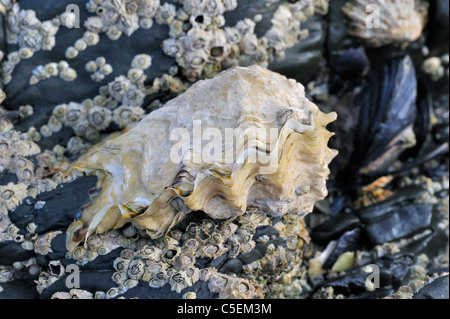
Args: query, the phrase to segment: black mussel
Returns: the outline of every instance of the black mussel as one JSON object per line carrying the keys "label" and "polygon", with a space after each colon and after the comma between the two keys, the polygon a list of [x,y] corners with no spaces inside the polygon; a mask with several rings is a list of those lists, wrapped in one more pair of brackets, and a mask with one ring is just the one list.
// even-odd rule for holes
{"label": "black mussel", "polygon": [[349,158],[346,168],[339,173],[338,179],[347,184],[358,180],[358,175],[372,175],[384,170],[407,148],[415,145],[415,139],[413,128],[417,113],[416,108],[417,84],[414,67],[409,55],[403,58],[393,60],[372,69],[364,79],[361,92],[355,98],[353,107],[359,109],[358,121],[356,125],[353,147],[353,151]]}

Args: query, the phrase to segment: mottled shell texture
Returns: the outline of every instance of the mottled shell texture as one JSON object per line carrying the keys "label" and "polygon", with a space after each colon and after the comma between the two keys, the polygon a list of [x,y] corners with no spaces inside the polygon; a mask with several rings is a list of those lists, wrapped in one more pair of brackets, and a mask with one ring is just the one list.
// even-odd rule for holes
{"label": "mottled shell texture", "polygon": [[[113,228],[118,228],[129,222],[145,230],[153,238],[160,237],[191,211],[203,211],[212,218],[227,219],[242,215],[247,209],[255,208],[272,215],[295,213],[304,215],[312,211],[315,202],[327,196],[326,181],[329,174],[328,164],[338,152],[327,147],[328,140],[333,134],[327,131],[325,126],[336,118],[336,113],[324,114],[313,103],[306,99],[303,86],[295,81],[257,66],[247,67],[237,67],[221,73],[212,79],[198,82],[184,93],[169,102],[163,107],[149,114],[132,128],[93,147],[76,162],[72,169],[99,176],[99,195],[82,209],[82,217],[68,228],[67,248],[71,250],[92,233],[101,233]],[[230,129],[234,135],[233,143],[228,144]]]}

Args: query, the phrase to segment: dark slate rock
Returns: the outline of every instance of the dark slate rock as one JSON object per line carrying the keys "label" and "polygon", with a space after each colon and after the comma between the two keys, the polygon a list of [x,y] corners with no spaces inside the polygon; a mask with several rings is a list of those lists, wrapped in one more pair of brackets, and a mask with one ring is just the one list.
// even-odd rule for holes
{"label": "dark slate rock", "polygon": [[447,275],[435,279],[432,283],[428,284],[418,291],[413,297],[413,299],[449,299],[449,276]]}
{"label": "dark slate rock", "polygon": [[344,232],[352,229],[359,226],[360,222],[357,216],[352,213],[340,213],[321,224],[317,226],[311,231],[310,235],[313,241],[325,244],[332,240],[339,238]]}
{"label": "dark slate rock", "polygon": [[401,285],[406,283],[408,273],[410,266],[414,263],[414,258],[410,255],[401,253],[396,255],[386,256],[379,259],[374,263],[380,268],[380,288],[372,292],[368,292],[365,287],[365,281],[368,275],[367,273],[363,271],[363,266],[344,273],[343,275],[335,279],[326,282],[319,287],[333,287],[335,293],[338,294],[342,293],[353,298],[379,298],[389,295],[393,290],[398,289]]}
{"label": "dark slate rock", "polygon": [[34,221],[38,226],[36,230],[39,234],[54,230],[65,230],[74,219],[81,206],[89,200],[88,190],[96,185],[96,176],[89,176],[87,177],[81,177],[70,183],[58,185],[56,189],[46,193],[40,194],[36,199],[46,202],[43,208],[34,211]]}
{"label": "dark slate rock", "polygon": [[255,241],[259,238],[265,235],[266,235],[271,239],[272,235],[273,236],[279,237],[279,234],[277,230],[273,227],[269,225],[264,225],[266,226],[260,226],[256,228],[255,233],[252,238]]}
{"label": "dark slate rock", "polygon": [[210,262],[209,267],[219,268],[220,266],[224,264],[227,259],[227,255],[226,253],[214,259]]}
{"label": "dark slate rock", "polygon": [[360,241],[362,232],[360,228],[355,228],[355,229],[345,232],[339,239],[334,250],[324,264],[322,268],[325,269],[330,269],[341,254],[350,251],[354,251],[358,250],[361,246],[361,242]]}
{"label": "dark slate rock", "polygon": [[34,250],[26,250],[22,248],[21,243],[16,242],[12,241],[5,241],[0,243],[0,265],[6,265],[8,266],[13,264],[14,262],[26,260],[35,256]]}
{"label": "dark slate rock", "polygon": [[362,222],[369,222],[374,220],[388,213],[393,210],[397,206],[402,204],[402,203],[414,200],[427,191],[422,186],[418,185],[409,185],[400,189],[396,190],[394,194],[383,201],[374,204],[359,210],[355,212]]}
{"label": "dark slate rock", "polygon": [[247,253],[243,254],[241,254],[237,257],[244,265],[249,264],[263,257],[262,255],[258,250],[254,249],[253,250]]}
{"label": "dark slate rock", "polygon": [[36,284],[32,282],[21,280],[13,280],[1,284],[3,291],[0,292],[0,299],[36,299],[40,296],[36,289]]}
{"label": "dark slate rock", "polygon": [[233,259],[229,259],[219,268],[219,272],[227,274],[240,274],[243,268],[243,264],[240,259],[235,258],[231,258]]}
{"label": "dark slate rock", "polygon": [[412,204],[392,210],[391,212],[365,226],[365,230],[373,245],[381,244],[387,242],[410,236],[430,226],[432,213],[431,212],[432,205],[428,204]]}

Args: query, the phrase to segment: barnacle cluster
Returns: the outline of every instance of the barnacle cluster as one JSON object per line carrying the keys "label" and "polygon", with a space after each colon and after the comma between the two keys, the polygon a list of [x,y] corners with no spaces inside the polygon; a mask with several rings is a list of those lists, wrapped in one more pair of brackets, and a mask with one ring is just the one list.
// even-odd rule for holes
{"label": "barnacle cluster", "polygon": [[405,46],[419,38],[427,21],[428,13],[428,2],[423,0],[403,0],[381,1],[375,3],[369,0],[353,0],[347,2],[342,9],[349,19],[349,24],[348,33],[362,39],[369,45],[374,47],[378,47],[390,44]]}
{"label": "barnacle cluster", "polygon": [[42,22],[37,18],[34,10],[24,10],[20,9],[19,3],[14,3],[8,11],[6,22],[6,41],[10,44],[16,44],[20,47],[19,50],[11,52],[7,56],[7,60],[2,63],[1,68],[2,77],[5,84],[10,82],[13,71],[15,67],[22,60],[31,58],[35,52],[42,50],[49,51],[55,46],[55,34],[58,32],[60,23],[58,19],[49,20]]}
{"label": "barnacle cluster", "polygon": [[106,61],[104,57],[99,57],[94,60],[91,60],[86,63],[85,68],[89,73],[93,73],[91,75],[91,79],[96,82],[101,82],[105,77],[113,72],[113,69],[111,65],[106,63]]}
{"label": "barnacle cluster", "polygon": [[99,34],[94,32],[88,31],[86,31],[81,38],[77,39],[74,44],[75,45],[67,47],[65,53],[65,57],[68,59],[73,59],[78,56],[79,52],[82,51],[86,50],[89,46],[92,46],[97,45],[100,39]]}
{"label": "barnacle cluster", "polygon": [[124,32],[128,37],[140,27],[149,29],[153,24],[153,17],[159,24],[170,22],[173,18],[175,14],[175,6],[168,4],[160,5],[160,0],[139,0],[135,1],[115,0],[109,0],[99,1],[91,0],[85,5],[89,12],[97,14],[85,20],[85,27],[90,31],[98,33],[102,32],[106,32],[107,36],[112,40],[117,40]]}
{"label": "barnacle cluster", "polygon": [[43,80],[47,79],[53,76],[58,76],[63,80],[68,82],[72,81],[76,79],[77,75],[76,71],[72,67],[71,69],[66,61],[63,60],[58,63],[55,62],[51,62],[45,65],[40,65],[35,68],[32,72],[32,76],[30,77],[29,84],[34,85],[38,83]]}
{"label": "barnacle cluster", "polygon": [[[204,76],[209,79],[222,70],[235,66],[246,66],[257,64],[266,67],[275,57],[282,58],[286,49],[297,43],[302,39],[308,36],[308,30],[300,27],[302,22],[315,13],[317,7],[322,8],[317,11],[321,14],[326,14],[328,1],[313,1],[305,0],[280,5],[274,14],[271,28],[259,39],[255,33],[255,26],[261,17],[257,15],[253,20],[247,18],[238,22],[235,26],[224,27],[225,20],[222,15],[227,11],[233,11],[237,6],[237,1],[225,1],[219,0],[207,1],[183,0],[183,14],[178,14],[171,26],[170,38],[163,42],[163,49],[164,53],[176,59],[177,63],[183,70],[183,74],[189,81],[194,82]],[[183,25],[187,20],[193,26],[187,31],[183,32]]]}
{"label": "barnacle cluster", "polygon": [[[93,234],[87,238],[85,246],[80,246],[67,254],[66,258],[74,259],[80,264],[84,264],[119,247],[123,248],[113,264],[115,271],[111,278],[117,285],[104,292],[97,291],[94,298],[115,298],[137,286],[139,282],[145,282],[150,288],[159,288],[168,284],[173,292],[182,293],[198,281],[206,281],[211,292],[219,294],[219,298],[263,298],[265,293],[277,288],[284,275],[294,276],[298,273],[295,265],[301,257],[305,244],[310,239],[300,236],[306,231],[302,220],[294,215],[287,215],[276,221],[259,211],[248,211],[235,220],[219,221],[211,219],[190,222],[183,228],[176,227],[162,238],[152,240],[143,232],[131,226],[118,230],[111,230],[103,234]],[[212,261],[225,257],[225,262],[220,268],[206,267],[196,263],[197,259]],[[270,235],[256,235],[258,230],[269,227],[272,231]],[[270,282],[261,282],[259,278],[262,274],[270,278]],[[280,241],[280,236],[285,236],[285,240]],[[48,283],[50,276],[44,276]],[[255,240],[260,245],[255,248]]]}

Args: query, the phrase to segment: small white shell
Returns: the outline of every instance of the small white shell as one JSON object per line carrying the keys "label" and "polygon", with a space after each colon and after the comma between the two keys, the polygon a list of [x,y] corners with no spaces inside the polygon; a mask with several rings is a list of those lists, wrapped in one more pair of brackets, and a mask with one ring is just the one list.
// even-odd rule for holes
{"label": "small white shell", "polygon": [[66,49],[65,53],[65,57],[68,59],[72,59],[76,57],[77,56],[79,52],[75,47],[70,46]]}
{"label": "small white shell", "polygon": [[69,68],[61,71],[59,75],[61,79],[62,79],[69,82],[75,80],[77,76],[77,74],[75,70],[71,68]]}

